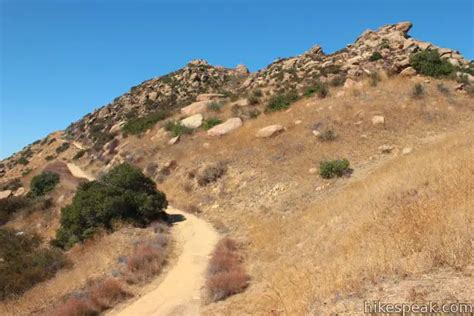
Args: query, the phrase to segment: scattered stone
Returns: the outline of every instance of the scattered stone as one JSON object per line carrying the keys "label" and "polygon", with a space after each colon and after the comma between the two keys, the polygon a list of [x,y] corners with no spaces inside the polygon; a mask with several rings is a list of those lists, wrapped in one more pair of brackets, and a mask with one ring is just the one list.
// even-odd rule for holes
{"label": "scattered stone", "polygon": [[18,188],[15,192],[14,195],[16,197],[22,196],[25,192],[25,188],[23,187]]}
{"label": "scattered stone", "polygon": [[212,128],[208,130],[207,134],[210,136],[222,136],[227,134],[241,127],[242,125],[242,120],[239,118],[231,118],[226,121],[225,122],[215,126]]}
{"label": "scattered stone", "polygon": [[378,147],[378,148],[380,152],[380,153],[387,154],[392,152],[395,147],[392,145],[388,145],[384,144],[386,145],[382,145]]}
{"label": "scattered stone", "polygon": [[310,174],[316,174],[318,171],[318,169],[316,168],[310,168],[309,171]]}
{"label": "scattered stone", "polygon": [[203,115],[201,114],[195,114],[180,121],[181,125],[185,126],[185,127],[194,129],[198,128],[202,125],[203,119]]}
{"label": "scattered stone", "polygon": [[295,120],[294,123],[296,125],[300,125],[302,122],[302,120]]}
{"label": "scattered stone", "polygon": [[256,137],[259,138],[266,138],[271,137],[283,131],[284,129],[285,128],[281,125],[275,124],[277,125],[272,125],[262,128],[256,133]]}
{"label": "scattered stone", "polygon": [[204,145],[201,145],[205,148],[210,148],[210,143],[206,143],[208,142],[202,144]]}
{"label": "scattered stone", "polygon": [[410,154],[412,152],[412,148],[410,147],[406,147],[402,149],[402,154],[405,155]]}
{"label": "scattered stone", "polygon": [[415,76],[417,74],[416,70],[412,67],[408,67],[406,68],[402,71],[401,71],[400,75],[408,77]]}
{"label": "scattered stone", "polygon": [[177,143],[179,141],[180,137],[179,134],[178,136],[171,138],[168,142],[169,145],[173,145]]}
{"label": "scattered stone", "polygon": [[378,115],[374,115],[371,120],[373,125],[375,126],[376,125],[384,125],[385,121],[384,116]]}
{"label": "scattered stone", "polygon": [[5,199],[11,196],[12,192],[11,190],[3,190],[5,191],[1,191],[0,194],[0,200]]}
{"label": "scattered stone", "polygon": [[312,133],[314,136],[319,137],[321,134],[321,132],[317,130],[313,130]]}

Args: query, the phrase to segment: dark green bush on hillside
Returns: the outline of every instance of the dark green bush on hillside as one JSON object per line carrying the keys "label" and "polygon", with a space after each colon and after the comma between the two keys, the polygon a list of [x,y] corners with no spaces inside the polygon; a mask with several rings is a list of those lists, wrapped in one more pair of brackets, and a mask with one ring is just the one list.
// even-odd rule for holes
{"label": "dark green bush on hillside", "polygon": [[379,60],[383,58],[381,54],[379,52],[375,51],[369,58],[369,61],[375,61]]}
{"label": "dark green bush on hillside", "polygon": [[208,130],[213,127],[223,122],[218,118],[208,118],[210,119],[205,119],[202,126],[204,130]]}
{"label": "dark green bush on hillside", "polygon": [[59,153],[63,152],[69,148],[70,146],[71,145],[67,142],[62,143],[59,147],[57,147],[55,151],[59,154]]}
{"label": "dark green bush on hillside", "polygon": [[168,206],[165,194],[155,189],[155,183],[144,175],[140,170],[128,164],[123,164],[114,168],[99,180],[85,183],[79,186],[71,204],[62,209],[61,214],[60,227],[56,234],[56,238],[52,243],[57,246],[64,248],[69,248],[75,244],[90,237],[98,230],[103,229],[110,231],[114,229],[114,221],[127,221],[139,226],[144,226],[154,220],[167,218],[164,209]]}
{"label": "dark green bush on hillside", "polygon": [[436,77],[445,76],[450,74],[454,71],[454,67],[445,59],[441,59],[438,50],[425,50],[414,54],[410,56],[410,64],[419,74]]}
{"label": "dark green bush on hillside", "polygon": [[334,160],[324,161],[320,163],[320,174],[322,178],[328,179],[336,177],[342,177],[343,175],[350,174],[351,170],[349,161],[347,159],[344,159],[340,160]]}
{"label": "dark green bush on hillside", "polygon": [[2,260],[0,263],[0,300],[21,294],[37,283],[52,277],[57,271],[67,263],[60,251],[46,248],[40,248],[40,240],[37,236],[25,234],[19,234],[19,232],[6,228],[0,228],[0,257]]}
{"label": "dark green bush on hillside", "polygon": [[46,171],[39,174],[32,178],[30,185],[30,190],[29,195],[33,197],[38,197],[43,195],[53,190],[59,182],[60,178],[58,174],[51,172]]}
{"label": "dark green bush on hillside", "polygon": [[140,134],[146,131],[151,128],[159,121],[163,120],[168,117],[168,113],[164,111],[159,111],[148,115],[144,117],[134,118],[129,119],[123,127],[122,129],[124,133],[135,135]]}
{"label": "dark green bush on hillside", "polygon": [[309,97],[310,97],[316,94],[319,98],[324,98],[328,95],[329,91],[326,85],[323,83],[319,81],[312,86],[307,88],[304,93],[304,96]]}
{"label": "dark green bush on hillside", "polygon": [[296,92],[289,92],[291,93],[276,95],[271,97],[267,105],[267,111],[278,111],[288,109],[292,103],[298,100],[298,96]]}

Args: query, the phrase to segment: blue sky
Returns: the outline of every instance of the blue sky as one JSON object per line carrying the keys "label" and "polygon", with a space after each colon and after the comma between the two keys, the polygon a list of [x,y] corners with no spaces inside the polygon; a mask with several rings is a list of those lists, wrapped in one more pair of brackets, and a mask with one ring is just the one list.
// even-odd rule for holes
{"label": "blue sky", "polygon": [[385,24],[408,20],[415,24],[410,34],[414,37],[459,50],[469,59],[474,58],[474,5],[472,0],[418,1],[411,0],[381,1],[260,1],[256,0],[228,1],[112,1],[68,0],[44,1],[0,0],[0,159],[5,157],[54,130],[62,129],[92,110],[109,102],[142,81],[178,69],[194,58],[205,58],[211,63],[231,67],[242,62],[253,71],[264,67],[276,58],[299,54],[316,44],[320,44],[326,52],[332,52],[350,43],[367,28],[375,29]]}

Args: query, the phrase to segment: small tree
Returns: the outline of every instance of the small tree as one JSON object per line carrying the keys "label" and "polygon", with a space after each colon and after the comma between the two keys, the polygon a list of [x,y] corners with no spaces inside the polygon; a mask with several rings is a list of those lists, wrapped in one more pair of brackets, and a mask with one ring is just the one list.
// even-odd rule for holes
{"label": "small tree", "polygon": [[436,77],[445,76],[450,74],[454,71],[454,67],[445,59],[441,59],[438,50],[425,50],[411,55],[410,59],[410,63],[413,68],[420,74],[425,75]]}
{"label": "small tree", "polygon": [[350,174],[351,170],[349,161],[347,159],[344,159],[340,160],[334,160],[324,161],[320,163],[320,174],[322,178],[328,179],[336,177],[342,177],[343,175]]}
{"label": "small tree", "polygon": [[29,193],[31,197],[38,197],[43,195],[53,190],[56,186],[59,183],[60,179],[59,175],[53,172],[45,171],[39,174],[32,178],[30,185],[30,193]]}

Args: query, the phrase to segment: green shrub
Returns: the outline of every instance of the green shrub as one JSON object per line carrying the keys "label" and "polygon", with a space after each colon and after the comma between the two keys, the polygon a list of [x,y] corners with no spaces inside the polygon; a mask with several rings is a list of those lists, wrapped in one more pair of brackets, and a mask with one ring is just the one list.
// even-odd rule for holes
{"label": "green shrub", "polygon": [[274,111],[278,111],[288,109],[292,103],[298,100],[298,96],[295,92],[291,92],[287,94],[282,94],[276,95],[271,97],[267,105],[267,111],[273,112]]}
{"label": "green shrub", "polygon": [[425,91],[425,90],[422,84],[418,83],[417,83],[413,86],[412,95],[415,98],[420,98],[424,95]]}
{"label": "green shrub", "polygon": [[323,178],[328,179],[336,177],[342,177],[343,175],[350,174],[351,170],[349,161],[347,159],[344,159],[340,160],[334,160],[324,161],[320,163],[320,176]]}
{"label": "green shrub", "polygon": [[165,194],[155,188],[155,182],[148,178],[138,169],[128,164],[121,164],[111,170],[99,180],[80,184],[71,204],[61,209],[61,225],[56,234],[56,239],[52,241],[52,244],[66,249],[78,242],[83,241],[90,237],[98,230],[104,229],[108,231],[113,231],[115,221],[128,221],[139,226],[144,226],[157,219],[166,219],[166,214],[163,210],[168,206]]}
{"label": "green shrub", "polygon": [[304,96],[309,97],[313,96],[315,94],[320,98],[325,98],[328,94],[329,93],[328,89],[326,85],[319,81],[314,85],[312,86],[307,88],[304,93]]}
{"label": "green shrub", "polygon": [[379,52],[375,51],[375,53],[374,51],[370,57],[369,56],[369,61],[373,61],[371,62],[379,60],[383,58],[381,54]]}
{"label": "green shrub", "polygon": [[218,118],[208,118],[210,119],[205,119],[202,126],[204,130],[208,130],[213,127],[221,123],[222,121]]}
{"label": "green shrub", "polygon": [[42,196],[47,193],[53,190],[56,186],[59,183],[60,179],[59,175],[53,172],[45,171],[33,177],[30,184],[30,190],[29,195],[32,197],[37,197]]}
{"label": "green shrub", "polygon": [[207,107],[208,110],[216,112],[220,112],[223,106],[224,105],[220,102],[212,102],[208,104]]}
{"label": "green shrub", "polygon": [[45,157],[46,162],[47,161],[50,161],[54,159],[55,157],[53,155],[49,155]]}
{"label": "green shrub", "polygon": [[85,150],[81,150],[79,151],[74,155],[72,159],[75,160],[77,160],[84,156],[84,155],[86,152]]}
{"label": "green shrub", "polygon": [[425,51],[418,52],[410,56],[410,63],[413,68],[420,74],[435,77],[446,76],[450,74],[454,71],[454,67],[445,59],[441,59],[438,50],[423,50]]}
{"label": "green shrub", "polygon": [[36,236],[18,232],[7,228],[0,228],[0,258],[2,258],[2,262],[0,262],[0,300],[10,297],[20,295],[37,283],[52,277],[61,268],[67,263],[60,251],[46,248],[40,248],[41,240]]}
{"label": "green shrub", "polygon": [[22,165],[26,165],[30,162],[29,161],[25,156],[20,157],[17,161],[17,163],[21,164]]}
{"label": "green shrub", "polygon": [[135,135],[140,134],[146,131],[151,128],[159,121],[163,120],[169,116],[169,113],[164,111],[159,111],[148,115],[144,117],[134,118],[129,119],[122,128],[123,132],[129,134]]}
{"label": "green shrub", "polygon": [[65,142],[60,145],[60,146],[55,149],[57,150],[55,150],[57,154],[58,154],[67,150],[70,146],[71,145],[67,142]]}
{"label": "green shrub", "polygon": [[165,125],[165,130],[171,133],[173,137],[180,136],[186,134],[191,134],[193,133],[193,129],[191,128],[189,128],[183,125],[179,122],[173,121],[168,121]]}

